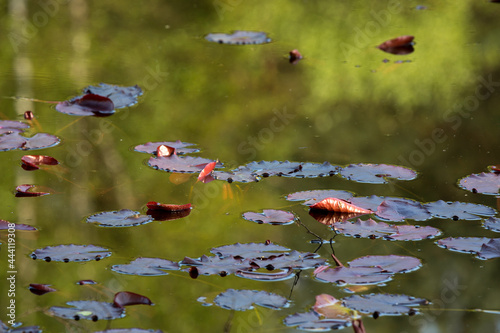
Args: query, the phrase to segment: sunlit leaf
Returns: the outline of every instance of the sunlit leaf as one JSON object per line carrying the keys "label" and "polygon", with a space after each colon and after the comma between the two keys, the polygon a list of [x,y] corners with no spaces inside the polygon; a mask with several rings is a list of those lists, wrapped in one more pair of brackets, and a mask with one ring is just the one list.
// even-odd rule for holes
{"label": "sunlit leaf", "polygon": [[92,301],[73,301],[65,303],[72,308],[54,306],[49,309],[49,313],[62,318],[78,320],[83,319],[95,321],[102,320],[108,320],[121,318],[125,316],[124,309],[113,305],[112,303]]}
{"label": "sunlit leaf", "polygon": [[331,198],[326,198],[310,206],[310,209],[323,210],[341,213],[367,214],[371,214],[373,212],[351,204],[344,200],[336,198],[330,197]]}
{"label": "sunlit leaf", "polygon": [[258,281],[269,281],[273,282],[282,281],[289,279],[295,276],[294,272],[292,268],[285,268],[287,269],[282,269],[270,271],[236,271],[235,276],[253,280]]}
{"label": "sunlit leaf", "polygon": [[95,260],[98,261],[111,255],[111,252],[107,249],[93,245],[77,245],[71,244],[69,245],[48,246],[42,249],[38,249],[31,253],[31,258],[44,260],[48,262],[53,261],[71,262]]}
{"label": "sunlit leaf", "polygon": [[437,201],[424,204],[424,206],[434,217],[457,220],[477,220],[481,219],[481,216],[493,216],[497,213],[494,209],[483,205],[471,203],[457,202],[446,202],[442,200]]}
{"label": "sunlit leaf", "polygon": [[[385,197],[373,195],[372,196],[366,197],[353,197],[347,200],[348,201],[352,204],[361,207],[365,209],[371,210],[376,213],[378,207],[384,200],[392,198],[390,197]],[[399,198],[394,198],[397,199],[401,199]]]}
{"label": "sunlit leaf", "polygon": [[287,298],[274,294],[263,291],[251,290],[242,290],[228,289],[215,297],[214,302],[217,305],[222,308],[231,310],[242,311],[253,309],[254,304],[264,307],[277,310],[285,307],[288,303]]}
{"label": "sunlit leaf", "polygon": [[197,181],[200,181],[204,183],[207,183],[213,180],[214,180],[214,178],[210,176],[215,167],[218,162],[218,160],[206,164],[204,168],[201,170],[197,179]]}
{"label": "sunlit leaf", "polygon": [[39,165],[56,165],[60,163],[54,158],[50,156],[42,155],[25,155],[21,158],[23,170],[24,169],[28,171],[35,170],[39,169]]}
{"label": "sunlit leaf", "polygon": [[116,272],[124,274],[144,276],[152,276],[165,275],[169,274],[164,270],[179,270],[179,264],[175,262],[169,260],[156,258],[138,258],[127,264],[113,265],[111,269]]}
{"label": "sunlit leaf", "polygon": [[122,308],[126,306],[142,304],[147,305],[153,305],[152,301],[147,297],[136,293],[126,291],[122,291],[116,293],[113,300],[113,304],[114,306]]}
{"label": "sunlit leaf", "polygon": [[219,33],[211,33],[206,35],[205,39],[211,42],[215,42],[221,44],[241,45],[254,44],[262,44],[272,42],[265,32],[243,31],[235,31],[231,34]]}
{"label": "sunlit leaf", "polygon": [[249,221],[258,222],[256,223],[262,224],[283,225],[287,225],[293,223],[296,219],[295,215],[290,212],[280,210],[268,209],[264,209],[262,213],[252,212],[247,212],[243,213],[243,218]]}
{"label": "sunlit leaf", "polygon": [[348,321],[353,319],[354,312],[350,309],[343,306],[342,301],[330,295],[326,294],[321,294],[316,296],[316,301],[312,309],[326,318],[330,319],[343,320]]}
{"label": "sunlit leaf", "polygon": [[251,174],[261,177],[281,176],[285,177],[308,178],[331,176],[337,173],[338,167],[332,165],[327,162],[321,163],[310,163],[282,161],[262,161],[258,162],[254,161],[247,164],[239,168],[245,168],[251,170]]}
{"label": "sunlit leaf", "polygon": [[99,226],[104,227],[127,227],[136,226],[148,223],[153,221],[152,217],[148,215],[143,215],[138,212],[127,209],[123,209],[119,211],[110,211],[98,213],[87,217],[86,222],[91,223],[95,223]]}
{"label": "sunlit leaf", "polygon": [[25,129],[31,127],[27,124],[19,121],[7,120],[0,120],[0,135],[1,135],[13,132],[21,132]]}
{"label": "sunlit leaf", "polygon": [[388,183],[387,178],[393,178],[399,180],[412,180],[416,178],[417,174],[414,170],[401,166],[382,164],[352,164],[345,167],[340,170],[340,174],[345,178],[353,181],[365,183],[384,184]]}
{"label": "sunlit leaf", "polygon": [[354,295],[343,299],[343,304],[347,307],[362,313],[371,314],[377,313],[379,315],[392,315],[411,314],[415,314],[416,310],[412,307],[426,305],[430,304],[427,300],[406,295],[384,294],[366,294],[364,295]]}

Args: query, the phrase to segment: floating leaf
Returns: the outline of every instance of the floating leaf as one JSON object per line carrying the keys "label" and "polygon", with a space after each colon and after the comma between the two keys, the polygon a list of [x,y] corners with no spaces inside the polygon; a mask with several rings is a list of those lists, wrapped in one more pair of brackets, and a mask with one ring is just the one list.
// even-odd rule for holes
{"label": "floating leaf", "polygon": [[27,124],[19,121],[7,120],[0,120],[0,135],[1,135],[12,132],[17,132],[18,130],[23,131],[24,131],[24,129],[31,127]]}
{"label": "floating leaf", "polygon": [[293,201],[300,201],[302,200],[310,202],[315,201],[313,202],[318,202],[324,199],[331,197],[344,200],[349,200],[353,196],[352,192],[341,190],[312,190],[310,191],[304,191],[292,193],[287,195],[286,200]]}
{"label": "floating leaf", "polygon": [[285,225],[293,223],[296,219],[295,215],[290,212],[279,210],[269,209],[265,209],[262,213],[252,212],[246,212],[243,214],[243,218],[250,221],[256,222],[260,224]]}
{"label": "floating leaf", "polygon": [[165,275],[169,274],[164,270],[179,270],[179,264],[175,262],[169,260],[156,258],[138,258],[127,264],[113,265],[111,269],[116,272],[123,274],[135,275],[144,276],[152,276]]}
{"label": "floating leaf", "polygon": [[113,102],[115,109],[119,109],[131,106],[137,104],[138,100],[136,99],[143,94],[142,90],[138,85],[132,86],[127,86],[127,87],[108,84],[104,83],[101,83],[97,86],[89,86],[83,89],[85,94],[94,94],[107,97]]}
{"label": "floating leaf", "polygon": [[235,182],[249,183],[250,182],[258,182],[261,178],[252,174],[250,170],[244,168],[242,169],[233,170],[233,172],[217,171],[213,171],[212,174],[215,179],[220,180],[226,181],[230,183]]}
{"label": "floating leaf", "polygon": [[1,220],[0,218],[0,230],[8,230],[9,228],[13,228],[16,230],[31,231],[35,231],[38,229],[37,228],[30,225],[24,224],[16,224],[5,220]]}
{"label": "floating leaf", "polygon": [[498,239],[492,239],[482,245],[480,250],[478,254],[478,258],[483,259],[489,259],[496,258],[500,257],[500,239],[496,238]]}
{"label": "floating leaf", "polygon": [[372,211],[361,208],[351,204],[344,200],[331,197],[322,200],[310,206],[310,209],[325,210],[335,212],[343,213],[366,214],[371,214]]}
{"label": "floating leaf", "polygon": [[243,31],[235,31],[231,34],[219,33],[211,33],[206,35],[205,39],[211,42],[214,42],[222,44],[240,45],[255,44],[262,44],[272,42],[265,32]]}
{"label": "floating leaf", "polygon": [[60,163],[54,158],[50,156],[42,155],[25,155],[21,158],[23,170],[24,169],[28,171],[35,170],[39,169],[39,165],[56,165]]}
{"label": "floating leaf", "polygon": [[396,233],[387,236],[387,239],[391,240],[410,241],[416,241],[420,240],[433,238],[441,235],[441,231],[439,229],[429,226],[407,225],[398,225],[394,227],[396,228]]}
{"label": "floating leaf", "polygon": [[39,326],[19,326],[21,327],[16,326],[16,328],[10,328],[10,327],[6,325],[0,320],[0,333],[42,333],[42,331]]}
{"label": "floating leaf", "polygon": [[290,251],[290,249],[282,246],[270,243],[251,243],[243,244],[237,243],[232,245],[228,245],[212,248],[210,252],[219,256],[223,258],[225,257],[232,256],[237,259],[250,258],[248,259],[259,258],[266,258],[273,255],[280,255],[284,252]]}
{"label": "floating leaf", "polygon": [[327,262],[316,253],[302,252],[297,251],[293,250],[291,252],[273,256],[266,258],[253,258],[252,263],[257,265],[262,268],[266,268],[270,270],[277,269],[289,268],[298,269],[306,269],[315,268],[319,266],[323,265]]}
{"label": "floating leaf", "polygon": [[483,227],[484,227],[495,232],[500,232],[500,218],[491,217],[483,222]]}
{"label": "floating leaf", "polygon": [[483,244],[487,243],[492,239],[484,237],[456,237],[458,238],[448,237],[450,238],[441,239],[436,241],[436,244],[449,250],[466,253],[472,253],[476,254],[480,252],[482,248]]}
{"label": "floating leaf", "polygon": [[269,271],[264,272],[260,271],[236,271],[235,276],[253,280],[258,281],[270,281],[274,282],[279,281],[283,281],[293,277],[295,275],[292,268],[286,268],[288,269],[283,269],[276,271],[269,272]]}
{"label": "floating leaf", "polygon": [[44,284],[30,284],[29,287],[30,292],[36,295],[43,295],[50,292],[54,292],[58,290],[55,289],[50,287],[50,285]]}
{"label": "floating leaf", "polygon": [[119,211],[110,211],[98,213],[87,217],[86,222],[91,223],[97,223],[98,226],[105,227],[127,227],[136,226],[148,223],[153,221],[152,217],[148,215],[143,215],[138,212],[127,209],[123,209]]}
{"label": "floating leaf", "polygon": [[[374,212],[376,212],[379,205],[385,200],[391,198],[389,197],[385,197],[373,195],[372,196],[366,197],[353,197],[347,200],[350,203],[362,208],[371,210]],[[394,198],[397,199],[401,199],[399,198]]]}
{"label": "floating leaf", "polygon": [[153,305],[152,301],[147,297],[136,293],[125,291],[120,291],[122,292],[117,292],[114,297],[113,304],[113,305],[117,307],[122,308],[126,306],[142,304],[147,305]]}
{"label": "floating leaf", "polygon": [[64,318],[77,320],[84,319],[95,321],[100,320],[108,320],[121,318],[125,316],[124,309],[115,306],[111,303],[92,301],[73,301],[65,303],[74,308],[62,307],[50,307],[49,312],[53,315]]}
{"label": "floating leaf", "polygon": [[255,161],[239,168],[249,169],[253,175],[262,177],[281,176],[286,177],[307,178],[331,176],[337,173],[338,167],[332,165],[327,162],[321,163],[307,163],[283,161],[265,161],[255,162]]}
{"label": "floating leaf", "polygon": [[0,151],[4,151],[16,149],[26,150],[30,150],[48,148],[56,145],[60,143],[60,139],[56,136],[45,133],[37,133],[32,137],[28,138],[23,136],[18,133],[14,132],[15,133],[0,135]]}
{"label": "floating leaf", "polygon": [[218,162],[218,160],[206,164],[204,168],[201,170],[199,175],[197,179],[197,181],[200,181],[204,183],[207,183],[215,179],[212,176],[211,178],[211,174],[215,167]]}
{"label": "floating leaf", "polygon": [[421,221],[431,218],[431,214],[425,208],[421,203],[412,200],[400,198],[402,199],[387,199],[382,202],[378,208],[376,214],[380,218],[391,221],[403,221],[407,219],[411,219]]}
{"label": "floating leaf", "polygon": [[199,151],[199,149],[191,148],[185,148],[195,145],[195,144],[185,142],[177,141],[148,142],[148,143],[135,146],[134,151],[152,154],[158,153],[157,152],[158,147],[162,145],[171,147],[175,149],[176,154],[185,154],[194,153]]}
{"label": "floating leaf", "polygon": [[300,61],[299,60],[303,59],[303,57],[297,49],[295,49],[289,52],[289,62],[292,64],[296,64]]}
{"label": "floating leaf", "polygon": [[353,319],[354,312],[350,309],[343,306],[341,300],[337,299],[331,295],[325,294],[321,294],[316,296],[316,301],[312,309],[326,318],[345,321],[349,321]]}
{"label": "floating leaf", "polygon": [[477,220],[481,219],[481,216],[493,216],[497,213],[494,209],[483,205],[471,203],[457,202],[446,202],[442,200],[437,201],[424,204],[424,207],[431,213],[433,217],[448,219],[459,220]]}
{"label": "floating leaf", "polygon": [[345,167],[340,170],[340,174],[346,179],[358,182],[365,183],[384,184],[388,183],[386,178],[393,178],[399,180],[412,180],[416,178],[417,174],[414,170],[401,166],[382,164],[352,164]]}
{"label": "floating leaf", "polygon": [[384,272],[381,268],[375,267],[336,267],[334,268],[328,268],[317,273],[315,276],[319,281],[335,283],[341,285],[361,285],[378,284],[390,281],[393,277],[393,273]]}
{"label": "floating leaf", "polygon": [[15,196],[18,197],[32,197],[48,195],[54,192],[53,191],[53,190],[49,188],[41,186],[27,184],[23,184],[16,187],[16,192]]}
{"label": "floating leaf", "polygon": [[332,224],[335,231],[343,234],[349,236],[365,238],[375,238],[386,237],[396,232],[395,227],[387,224],[383,222],[377,222],[371,219],[365,220],[357,219],[357,221],[353,223],[349,222],[339,222]]}
{"label": "floating leaf", "polygon": [[38,249],[31,253],[31,257],[34,259],[41,259],[48,262],[53,261],[71,262],[95,260],[98,261],[111,255],[111,252],[107,249],[93,245],[77,245],[72,244],[68,245],[48,246],[42,249]]}
{"label": "floating leaf", "polygon": [[222,308],[231,310],[242,311],[253,309],[254,304],[264,307],[277,310],[286,306],[288,302],[286,298],[275,294],[263,291],[251,290],[242,290],[228,289],[215,297],[214,302],[217,305]]}
{"label": "floating leaf", "polygon": [[177,155],[173,155],[166,157],[153,157],[148,160],[148,165],[156,169],[170,172],[189,173],[196,173],[201,171],[208,163],[213,162],[213,160],[211,160],[199,157],[192,157],[190,156],[180,157]]}
{"label": "floating leaf", "polygon": [[198,274],[207,275],[216,275],[216,274],[224,276],[231,274],[233,274],[238,271],[243,271],[250,270],[254,268],[251,264],[249,260],[245,259],[242,260],[234,258],[232,256],[221,258],[217,256],[213,257],[209,257],[205,255],[198,259],[193,259],[186,256],[180,263],[180,265],[188,266],[197,268]]}
{"label": "floating leaf", "polygon": [[459,180],[459,186],[466,190],[470,191],[474,193],[479,193],[489,195],[500,195],[500,173],[492,172],[488,173],[484,173],[478,174],[472,174],[463,178]]}
{"label": "floating leaf", "polygon": [[160,145],[159,147],[158,145],[156,152],[156,156],[163,157],[163,156],[166,157],[176,154],[176,149],[173,147],[164,145]]}
{"label": "floating leaf", "polygon": [[[154,209],[148,209],[146,213],[154,219],[154,220],[159,221],[163,221],[174,220],[186,217],[191,213],[191,209],[183,209],[181,208],[183,207],[178,207],[174,209],[180,209],[182,210],[165,210],[156,208]],[[188,204],[184,205],[178,205],[181,206],[186,206],[186,208]]]}
{"label": "floating leaf", "polygon": [[159,210],[169,212],[176,212],[188,210],[191,210],[191,205],[190,203],[182,205],[172,204],[164,204],[157,202],[151,201],[147,203],[147,208],[151,210]]}
{"label": "floating leaf", "polygon": [[344,306],[362,313],[371,314],[377,313],[377,315],[392,315],[411,314],[415,314],[416,310],[412,308],[416,306],[429,305],[428,301],[424,299],[405,295],[385,294],[366,294],[364,295],[354,295],[343,299]]}
{"label": "floating leaf", "polygon": [[287,316],[284,320],[284,324],[288,326],[297,326],[298,329],[310,331],[324,331],[341,329],[346,327],[351,326],[351,320],[337,319],[327,319],[329,318],[322,319],[320,314],[314,311],[310,311],[306,313],[296,313],[292,315]]}
{"label": "floating leaf", "polygon": [[81,116],[107,116],[112,115],[115,111],[115,106],[112,100],[107,97],[95,94],[87,93],[85,95],[73,98],[67,101],[63,101],[56,104],[56,110],[62,113],[70,115]]}
{"label": "floating leaf", "polygon": [[362,266],[369,267],[374,267],[379,268],[388,273],[405,273],[410,272],[416,270],[421,267],[421,263],[420,259],[413,257],[408,256],[392,255],[370,255],[368,256],[360,257],[353,260],[348,263],[350,267],[358,267]]}
{"label": "floating leaf", "polygon": [[332,225],[339,222],[345,222],[351,219],[361,216],[366,214],[356,213],[340,213],[321,210],[317,210],[311,209],[313,210],[309,210],[309,215],[311,216],[319,222],[326,225]]}
{"label": "floating leaf", "polygon": [[393,54],[399,55],[403,55],[411,53],[414,51],[413,44],[414,36],[402,36],[386,41],[378,46],[378,48],[386,52]]}
{"label": "floating leaf", "polygon": [[92,285],[97,284],[97,282],[93,280],[88,279],[86,280],[81,280],[76,283],[76,284],[81,285]]}

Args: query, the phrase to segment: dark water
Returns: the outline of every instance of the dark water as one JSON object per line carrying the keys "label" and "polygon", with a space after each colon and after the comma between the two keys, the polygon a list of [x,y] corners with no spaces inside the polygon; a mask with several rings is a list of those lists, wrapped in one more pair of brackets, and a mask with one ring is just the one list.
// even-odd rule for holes
{"label": "dark water", "polygon": [[[42,0],[36,3],[13,0],[1,6],[0,81],[3,96],[19,96],[60,102],[78,94],[84,86],[101,82],[141,86],[144,92],[138,104],[107,118],[75,117],[56,112],[52,105],[24,100],[0,99],[0,119],[21,120],[25,110],[33,110],[42,131],[60,136],[62,143],[56,147],[34,152],[53,156],[61,162],[60,168],[29,172],[20,169],[21,151],[1,152],[0,219],[37,226],[38,233],[17,232],[16,245],[17,264],[16,320],[26,325],[39,325],[46,332],[86,332],[114,328],[152,328],[170,332],[222,331],[230,324],[230,332],[296,331],[281,324],[286,315],[311,309],[316,294],[327,293],[339,298],[349,296],[339,287],[314,280],[311,270],[303,271],[291,294],[293,280],[265,283],[234,277],[202,276],[193,281],[185,272],[175,271],[166,276],[142,277],[114,273],[109,267],[140,257],[157,257],[176,261],[209,253],[210,248],[227,244],[271,241],[298,251],[314,251],[317,246],[308,242],[314,238],[300,225],[280,226],[259,225],[241,219],[241,213],[271,208],[293,211],[308,228],[327,240],[334,232],[310,217],[305,206],[283,200],[286,194],[300,190],[325,189],[351,190],[360,196],[379,195],[406,197],[423,202],[441,200],[479,203],[498,209],[497,198],[465,192],[455,184],[460,177],[485,171],[488,165],[499,164],[500,45],[498,15],[500,5],[484,1],[443,1],[438,4],[410,1],[386,1],[378,3],[330,1],[210,1],[186,2],[150,1],[145,4],[129,1]],[[498,315],[468,312],[464,309],[500,310],[497,294],[499,267],[496,259],[485,261],[437,247],[432,240],[413,242],[393,242],[336,236],[334,246],[336,255],[343,263],[367,254],[399,254],[419,257],[424,267],[366,292],[402,293],[424,298],[434,302],[421,316],[363,319],[367,332],[491,332],[500,330]],[[196,143],[201,149],[199,156],[220,160],[231,167],[262,160],[325,162],[340,165],[363,162],[405,165],[420,172],[416,180],[385,185],[360,184],[337,177],[311,179],[269,178],[253,184],[195,183],[195,175],[187,180],[146,166],[148,155],[132,151],[132,147],[147,141],[179,141]],[[75,300],[111,301],[114,293],[125,289],[151,297],[156,306],[129,307],[125,318],[107,322],[70,321],[48,316],[47,309]],[[182,204],[190,202],[195,206],[188,218],[129,228],[101,228],[84,222],[86,216],[102,211],[125,209],[142,210],[148,201]],[[266,290],[291,298],[291,307],[278,311],[261,308],[236,313],[213,306],[205,307],[196,301],[200,296],[213,297],[228,288]],[[112,257],[89,263],[48,263],[28,258],[35,248],[70,243],[101,245],[113,251]],[[202,39],[206,33],[252,30],[268,32],[274,42],[263,45],[233,46],[210,43]],[[474,236],[496,237],[495,233],[481,228],[481,221],[431,220],[420,223],[442,229],[443,237]],[[374,46],[399,35],[415,35],[415,52],[404,56],[385,53]],[[39,198],[15,198],[14,187],[23,183],[49,186],[58,193]],[[48,283],[60,291],[37,297],[27,290],[30,283]],[[294,66],[288,63],[287,54],[297,48],[306,58]],[[92,279],[101,283],[94,287],[74,285],[80,279]],[[328,245],[317,251],[323,258],[331,258]],[[9,303],[2,286],[1,309]],[[3,251],[7,233],[2,232]],[[0,274],[5,283],[6,268]]]}

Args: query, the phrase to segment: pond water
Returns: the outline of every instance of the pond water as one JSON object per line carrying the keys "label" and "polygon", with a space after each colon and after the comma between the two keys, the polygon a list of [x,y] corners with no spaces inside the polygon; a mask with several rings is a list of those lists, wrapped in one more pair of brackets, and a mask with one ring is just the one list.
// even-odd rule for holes
{"label": "pond water", "polygon": [[[318,236],[327,241],[336,233],[310,216],[307,207],[284,197],[292,192],[321,189],[348,190],[359,196],[386,196],[410,198],[424,203],[438,200],[468,202],[500,209],[497,197],[469,192],[457,186],[458,179],[499,164],[500,46],[500,4],[486,1],[442,1],[438,3],[396,0],[373,3],[362,1],[150,1],[144,4],[134,1],[41,0],[36,2],[13,0],[1,7],[0,70],[0,119],[21,121],[26,110],[34,112],[33,131],[57,135],[62,141],[55,147],[28,152],[19,150],[0,152],[0,219],[35,226],[38,232],[16,231],[16,297],[7,296],[9,270],[2,267],[1,321],[9,321],[4,309],[15,299],[16,323],[39,326],[45,332],[90,332],[113,328],[160,329],[165,332],[295,332],[297,328],[284,326],[283,319],[291,314],[309,311],[320,293],[342,298],[352,295],[344,287],[316,280],[312,269],[305,269],[295,278],[272,282],[256,281],[235,276],[201,275],[193,280],[186,271],[167,271],[169,275],[149,276],[124,275],[111,270],[112,265],[125,264],[139,257],[160,258],[176,261],[210,255],[211,248],[238,243],[272,242],[300,252],[316,252],[333,267],[332,248],[342,264],[365,255],[405,255],[420,258],[423,267],[413,272],[396,275],[392,281],[360,290],[358,294],[375,293],[405,294],[431,301],[416,316],[362,317],[366,332],[500,332],[500,316],[466,309],[500,310],[498,291],[499,259],[483,260],[436,246],[435,239],[408,242],[335,236],[333,245],[310,243]],[[150,155],[133,151],[134,146],[148,142],[177,140],[197,144],[197,156],[221,161],[229,170],[256,160],[328,163],[341,166],[357,163],[379,163],[401,165],[418,171],[418,177],[410,181],[391,180],[389,184],[371,184],[349,181],[339,176],[312,178],[269,177],[253,183],[196,182],[196,175],[172,174],[147,166]],[[56,112],[54,105],[31,100],[63,101],[80,94],[84,87],[101,82],[126,86],[139,85],[144,92],[135,106],[118,110],[111,117],[78,117]],[[127,307],[125,318],[108,321],[62,319],[50,313],[49,308],[80,300],[111,302],[118,291],[130,291],[149,297],[155,306],[138,305]],[[194,205],[188,217],[125,228],[107,228],[84,222],[87,216],[105,211],[129,209],[145,213],[148,201]],[[268,291],[290,299],[289,307],[276,311],[258,306],[253,310],[233,311],[196,301],[203,296],[209,303],[216,295],[230,288]],[[30,259],[34,250],[63,244],[90,244],[110,249],[112,255],[99,261],[62,263]],[[498,237],[496,233],[481,226],[482,220],[471,221],[433,218],[425,221],[406,220],[402,223],[434,226],[442,231],[441,237]],[[264,31],[272,42],[259,45],[224,45],[204,40],[207,33],[229,33],[235,30]],[[301,221],[282,226],[253,223],[242,218],[243,212],[277,209],[293,212]],[[375,47],[383,42],[402,35],[415,35],[414,53],[393,56]],[[61,164],[34,171],[23,171],[20,160],[24,154],[53,155]],[[52,187],[53,195],[17,198],[14,189],[22,183]],[[58,291],[37,297],[27,289],[30,283],[49,284]],[[7,262],[7,231],[1,231],[2,263]],[[305,57],[296,64],[289,64],[288,53],[295,48]],[[95,279],[97,285],[75,285],[81,279]]]}

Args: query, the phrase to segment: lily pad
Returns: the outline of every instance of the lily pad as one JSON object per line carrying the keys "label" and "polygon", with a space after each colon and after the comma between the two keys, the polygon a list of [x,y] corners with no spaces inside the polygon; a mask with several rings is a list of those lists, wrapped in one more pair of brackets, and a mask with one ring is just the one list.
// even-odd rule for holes
{"label": "lily pad", "polygon": [[239,45],[256,44],[262,44],[272,42],[265,32],[245,31],[235,31],[231,34],[219,33],[211,33],[206,35],[205,39],[211,42],[215,42],[221,44]]}
{"label": "lily pad", "polygon": [[338,167],[330,164],[326,162],[321,164],[317,163],[308,163],[284,161],[263,161],[257,162],[253,161],[242,167],[251,170],[251,174],[261,177],[282,176],[284,177],[309,178],[330,176],[337,173]]}
{"label": "lily pad", "polygon": [[242,169],[233,170],[232,172],[220,171],[213,170],[212,175],[215,179],[220,180],[226,181],[230,183],[235,182],[247,183],[252,182],[258,182],[261,178],[253,175],[249,169],[242,168]]}
{"label": "lily pad", "polygon": [[408,241],[417,241],[425,239],[430,239],[441,235],[441,231],[439,229],[429,226],[407,225],[398,225],[394,227],[398,230],[395,233],[388,236],[387,239],[391,240]]}
{"label": "lily pad", "polygon": [[342,190],[312,190],[308,191],[303,191],[291,193],[286,196],[286,200],[291,201],[312,201],[317,202],[322,200],[326,198],[332,197],[344,200],[348,200],[355,195],[351,192]]}
{"label": "lily pad", "polygon": [[413,170],[402,166],[382,164],[362,164],[352,164],[345,167],[340,170],[340,175],[349,180],[363,183],[384,184],[388,183],[387,178],[393,178],[399,180],[412,180],[417,177],[417,173]]}
{"label": "lily pad", "polygon": [[376,267],[342,267],[328,268],[319,272],[315,276],[319,281],[334,283],[340,285],[368,285],[384,283],[392,280],[393,273],[384,272],[383,269]]}
{"label": "lily pad", "polygon": [[387,237],[397,231],[393,225],[389,225],[383,222],[377,222],[372,219],[364,220],[358,219],[355,223],[347,222],[337,222],[332,225],[335,231],[343,234],[349,236],[364,238],[373,238]]}
{"label": "lily pad", "polygon": [[489,218],[483,222],[483,227],[484,227],[495,232],[500,232],[500,218],[492,217],[490,218]]}
{"label": "lily pad", "polygon": [[482,248],[483,244],[487,243],[492,239],[484,237],[456,237],[458,238],[448,237],[450,238],[441,239],[436,241],[436,244],[441,247],[454,251],[465,253],[472,253],[476,254],[480,252]]}
{"label": "lily pad", "polygon": [[5,151],[17,149],[24,150],[31,150],[47,148],[52,147],[60,143],[60,139],[53,135],[45,133],[38,133],[33,136],[29,138],[23,136],[18,133],[14,132],[9,134],[0,135],[0,151]]}
{"label": "lily pad", "polygon": [[290,249],[282,246],[270,243],[249,243],[243,244],[237,243],[232,245],[228,245],[212,248],[210,252],[219,256],[223,258],[225,257],[232,256],[235,258],[240,259],[246,258],[250,259],[259,258],[266,258],[273,255],[280,255],[284,252],[290,251]]}
{"label": "lily pad", "polygon": [[[378,207],[384,200],[392,198],[393,197],[385,197],[373,195],[372,196],[366,197],[353,197],[347,200],[350,203],[365,209],[371,210],[376,213]],[[399,198],[394,198],[397,199],[401,199]]]}
{"label": "lily pad", "polygon": [[95,321],[100,320],[108,320],[121,318],[125,316],[124,309],[113,305],[112,303],[93,301],[73,301],[65,303],[72,308],[54,306],[49,309],[49,313],[62,318],[78,320],[83,319]]}
{"label": "lily pad", "polygon": [[430,303],[425,299],[405,295],[387,294],[366,294],[364,295],[354,295],[343,299],[344,306],[362,313],[371,314],[377,313],[379,315],[391,315],[414,314],[418,312],[412,307],[427,305]]}
{"label": "lily pad", "polygon": [[348,263],[350,267],[360,267],[360,266],[381,268],[384,272],[393,273],[405,273],[413,271],[418,269],[421,267],[421,263],[420,259],[413,257],[409,256],[391,255],[367,255],[369,256],[360,257],[353,260]]}
{"label": "lily pad", "polygon": [[16,187],[16,191],[15,196],[18,197],[34,197],[48,195],[54,192],[52,189],[42,186],[28,184],[24,184]]}
{"label": "lily pad", "polygon": [[284,225],[292,224],[296,219],[295,215],[290,212],[279,210],[269,209],[265,209],[262,213],[252,212],[247,212],[243,213],[243,218],[247,220],[255,222],[261,224]]}
{"label": "lily pad", "polygon": [[412,200],[406,199],[400,198],[402,199],[387,199],[382,202],[377,209],[376,214],[379,217],[383,219],[396,222],[400,222],[409,219],[420,221],[426,220],[431,218],[431,214],[427,210],[421,203]]}
{"label": "lily pad", "polygon": [[479,174],[472,174],[463,178],[459,180],[459,186],[464,189],[470,191],[474,193],[479,193],[489,195],[500,195],[500,173],[495,172],[485,173],[484,172]]}
{"label": "lily pad", "polygon": [[30,225],[24,224],[16,224],[5,220],[1,220],[0,218],[0,230],[7,230],[11,227],[12,227],[16,230],[31,231],[35,231],[38,229],[37,228]]}
{"label": "lily pad", "polygon": [[308,331],[324,331],[341,329],[347,327],[351,326],[351,320],[322,318],[321,315],[314,311],[310,311],[305,313],[297,313],[287,316],[284,320],[284,324],[287,326],[298,326],[295,328]]}
{"label": "lily pad", "polygon": [[198,259],[193,259],[186,256],[180,263],[181,266],[196,267],[197,271],[197,274],[208,275],[218,275],[225,276],[240,271],[252,270],[254,268],[248,259],[237,259],[231,256],[223,258],[217,256],[211,257],[204,255]]}
{"label": "lily pad", "polygon": [[277,310],[287,306],[288,302],[286,298],[275,294],[263,291],[251,290],[242,290],[228,289],[215,297],[214,302],[217,305],[222,308],[231,310],[242,311],[253,309],[253,304],[272,309]]}
{"label": "lily pad", "polygon": [[7,120],[0,120],[0,135],[1,135],[15,131],[19,130],[22,131],[30,127],[28,124],[19,121]]}
{"label": "lily pad", "polygon": [[493,216],[497,213],[493,208],[483,205],[471,203],[457,202],[446,202],[442,200],[437,201],[424,204],[424,207],[431,213],[433,217],[448,219],[459,220],[478,220],[482,218],[482,216]]}
{"label": "lily pad", "polygon": [[121,86],[108,84],[104,83],[100,83],[99,85],[95,86],[89,86],[83,89],[85,94],[94,94],[107,97],[113,102],[115,109],[119,109],[132,106],[138,103],[137,98],[143,94],[142,90],[138,85],[132,86]]}
{"label": "lily pad", "polygon": [[275,271],[264,271],[266,272],[260,271],[239,271],[235,273],[235,276],[253,280],[256,281],[260,281],[265,282],[263,281],[272,282],[283,281],[291,278],[295,276],[294,272],[292,268],[285,268],[287,269],[282,269]]}
{"label": "lily pad", "polygon": [[111,252],[107,249],[93,245],[77,245],[72,244],[68,245],[48,246],[42,249],[38,249],[31,253],[31,257],[34,259],[41,259],[48,262],[52,261],[73,262],[96,260],[97,261],[110,256]]}
{"label": "lily pad", "polygon": [[253,258],[252,263],[257,265],[262,268],[266,268],[271,270],[274,269],[292,268],[293,269],[309,269],[318,267],[325,264],[326,260],[322,258],[316,253],[302,252],[297,251],[293,250],[291,252],[265,258]]}
{"label": "lily pad", "polygon": [[186,148],[196,144],[184,142],[178,140],[176,141],[172,141],[152,142],[148,142],[144,144],[138,145],[134,147],[134,151],[141,152],[151,154],[155,154],[159,146],[163,145],[175,148],[175,152],[180,155],[183,154],[187,154],[192,153],[199,152],[199,149],[191,148]]}
{"label": "lily pad", "polygon": [[154,220],[151,216],[147,215],[143,215],[138,212],[127,209],[125,209],[118,211],[111,211],[98,213],[87,217],[86,222],[91,223],[95,223],[99,226],[104,227],[127,227],[136,226],[148,223]]}
{"label": "lily pad", "polygon": [[180,157],[176,155],[172,155],[167,157],[164,156],[160,157],[151,157],[148,162],[148,165],[156,169],[165,171],[169,172],[188,173],[198,173],[209,163],[215,161],[199,157],[192,157],[190,156]]}
{"label": "lily pad", "polygon": [[148,276],[169,275],[165,270],[179,270],[179,264],[175,262],[169,260],[157,258],[138,258],[127,264],[113,265],[111,269],[116,272],[123,274],[135,275],[142,276]]}
{"label": "lily pad", "polygon": [[483,259],[489,259],[496,258],[500,257],[500,239],[492,239],[488,241],[489,242],[483,244],[478,254],[478,258]]}

